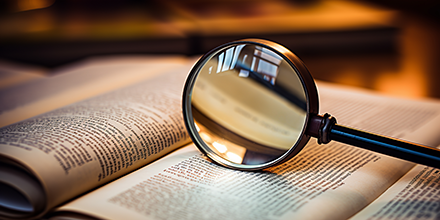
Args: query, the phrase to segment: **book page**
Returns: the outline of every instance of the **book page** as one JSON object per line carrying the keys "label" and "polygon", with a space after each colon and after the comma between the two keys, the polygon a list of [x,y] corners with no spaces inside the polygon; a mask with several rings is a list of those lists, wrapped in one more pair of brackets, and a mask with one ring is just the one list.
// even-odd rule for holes
{"label": "book page", "polygon": [[17,86],[21,84],[27,83],[31,81],[37,80],[41,78],[47,77],[48,69],[31,65],[19,64],[17,63],[0,60],[0,93],[5,90],[9,88]]}
{"label": "book page", "polygon": [[180,68],[187,68],[187,60],[185,57],[177,56],[153,57],[149,56],[109,56],[105,57],[98,57],[92,58],[55,69],[47,73],[45,77],[40,78],[3,89],[0,92],[0,127],[4,126],[38,115],[76,102],[82,100],[139,82],[163,73],[169,71]]}
{"label": "book page", "polygon": [[364,89],[341,86],[336,86],[332,84],[322,82],[318,82],[318,88],[319,92],[321,113],[327,112],[336,117],[338,124],[349,126],[358,129],[382,135],[389,136],[432,147],[437,147],[440,142],[440,137],[437,132],[439,128],[435,121],[440,117],[439,100],[433,99],[410,100],[401,98],[391,97],[373,93]]}
{"label": "book page", "polygon": [[[103,218],[112,219],[145,219],[145,216],[141,213],[130,211],[127,212],[126,208],[113,203],[109,203],[107,201],[119,193],[131,188],[144,181],[154,177],[157,174],[172,167],[180,162],[185,161],[193,157],[201,157],[199,152],[193,144],[191,144],[183,148],[179,149],[148,165],[121,178],[95,190],[78,199],[75,200],[67,205],[57,209],[56,214],[50,214],[50,219],[58,219],[64,216],[70,216],[74,212],[77,216],[89,219],[93,217],[101,219]],[[160,185],[166,186],[168,185],[160,183]],[[164,207],[163,208],[169,209],[172,207]]]}
{"label": "book page", "polygon": [[[415,165],[414,164],[387,156],[340,143],[332,142],[326,145],[319,145],[312,139],[307,146],[296,156],[283,164],[260,171],[248,172],[229,169],[213,164],[190,146],[181,161],[169,161],[169,157],[179,157],[180,153],[176,152],[155,163],[86,195],[58,209],[53,218],[72,212],[104,219],[126,218],[131,219],[304,219],[347,219],[369,204]],[[408,101],[376,96],[354,90],[347,90],[322,84],[320,88],[322,103],[322,109],[339,115],[344,124],[351,126],[366,126],[371,131],[375,131],[394,136],[399,136],[429,145],[439,143],[438,136],[430,134],[426,129],[438,128],[440,121],[440,103],[436,101]],[[397,112],[403,112],[401,116],[415,117],[422,122],[399,126],[400,118],[392,116]],[[383,123],[368,124],[375,116],[385,116]],[[357,117],[361,111],[362,118]]]}
{"label": "book page", "polygon": [[381,219],[385,220],[390,219],[439,219],[440,215],[439,205],[440,189],[440,169],[436,169],[431,167],[420,165],[418,165],[409,172],[391,187],[381,196],[351,219],[356,220],[366,219],[371,220]]}
{"label": "book page", "polygon": [[[15,172],[17,178],[0,178],[0,187],[5,188],[10,192],[22,193],[25,199],[12,205],[15,202],[7,199],[17,198],[3,194],[0,199],[1,211],[1,216],[25,218],[43,212],[65,201],[136,169],[164,155],[189,141],[181,116],[181,96],[182,86],[190,65],[160,76],[129,87],[76,103],[0,129],[0,157],[2,165],[0,168],[5,175],[13,175],[14,171],[9,168],[21,170]],[[40,185],[29,187],[20,173],[26,173]],[[40,188],[44,195],[36,195],[34,188]],[[15,215],[16,211],[22,211],[22,215]],[[4,211],[5,207],[12,211]]]}

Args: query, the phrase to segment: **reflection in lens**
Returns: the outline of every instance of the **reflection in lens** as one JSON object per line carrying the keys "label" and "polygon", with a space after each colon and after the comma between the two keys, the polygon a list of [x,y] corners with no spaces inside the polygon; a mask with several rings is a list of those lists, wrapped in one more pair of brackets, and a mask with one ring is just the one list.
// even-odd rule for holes
{"label": "reflection in lens", "polygon": [[235,44],[213,54],[200,69],[192,91],[191,107],[192,115],[195,121],[199,136],[212,152],[224,159],[234,163],[253,165],[264,164],[276,159],[286,153],[297,141],[303,130],[306,118],[306,96],[302,84],[295,71],[281,56],[267,48],[249,44]]}

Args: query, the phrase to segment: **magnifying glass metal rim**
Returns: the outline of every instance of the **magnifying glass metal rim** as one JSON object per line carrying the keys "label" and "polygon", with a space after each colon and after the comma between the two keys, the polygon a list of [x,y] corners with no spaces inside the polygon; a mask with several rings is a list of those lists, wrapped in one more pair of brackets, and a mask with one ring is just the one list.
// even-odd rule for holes
{"label": "magnifying glass metal rim", "polygon": [[[219,46],[208,52],[199,59],[192,68],[187,78],[183,91],[182,106],[184,122],[190,137],[198,149],[207,157],[219,164],[229,168],[244,170],[260,170],[283,162],[291,158],[301,151],[303,147],[307,144],[311,136],[306,133],[311,117],[318,114],[319,106],[318,95],[314,80],[302,61],[292,52],[283,46],[271,41],[260,39],[245,39],[227,43]],[[306,98],[306,117],[304,125],[298,140],[286,153],[274,160],[260,165],[237,164],[223,158],[216,154],[211,148],[207,146],[199,135],[194,123],[194,119],[192,115],[191,102],[193,88],[199,72],[209,59],[216,55],[220,50],[240,44],[249,44],[266,48],[282,57],[296,72],[302,84]]]}

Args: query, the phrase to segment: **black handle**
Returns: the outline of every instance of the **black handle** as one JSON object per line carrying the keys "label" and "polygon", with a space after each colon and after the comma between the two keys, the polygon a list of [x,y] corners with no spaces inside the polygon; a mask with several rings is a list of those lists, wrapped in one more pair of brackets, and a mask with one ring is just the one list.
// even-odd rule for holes
{"label": "black handle", "polygon": [[435,148],[425,146],[404,141],[391,138],[370,133],[362,131],[336,124],[331,127],[329,134],[329,139],[340,142],[352,145],[373,151],[413,162],[426,165],[437,168],[440,168],[440,150]]}

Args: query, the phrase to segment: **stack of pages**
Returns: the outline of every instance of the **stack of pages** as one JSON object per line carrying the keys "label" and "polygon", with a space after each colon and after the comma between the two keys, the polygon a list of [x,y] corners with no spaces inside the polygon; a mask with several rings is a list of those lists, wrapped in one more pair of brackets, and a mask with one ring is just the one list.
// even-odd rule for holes
{"label": "stack of pages", "polygon": [[[186,77],[195,60],[182,57],[139,57],[112,57],[92,59],[58,69],[56,74],[44,77],[40,71],[25,70],[9,65],[2,65],[2,79],[12,82],[0,88],[0,219],[33,219],[37,218],[60,219],[70,218],[125,219],[350,219],[439,219],[440,170],[408,162],[351,146],[334,142],[319,146],[313,138],[298,156],[280,165],[260,171],[248,172],[228,169],[212,163],[201,155],[190,141],[182,120],[181,107],[182,88]],[[358,89],[318,82],[321,113],[329,112],[337,118],[339,124],[345,125],[430,146],[438,146],[440,142],[440,100],[408,100],[389,97]]]}

